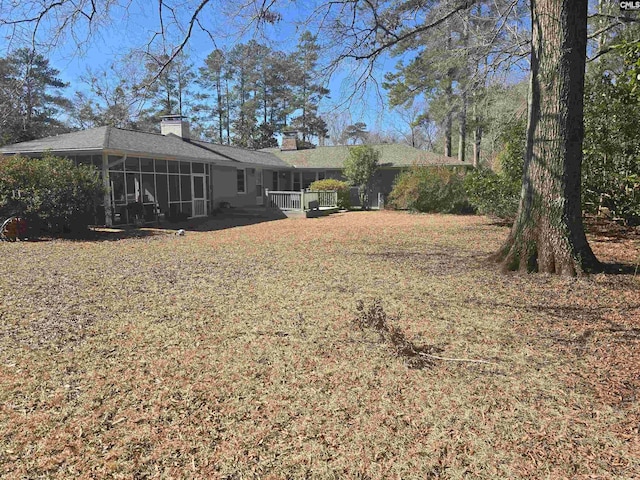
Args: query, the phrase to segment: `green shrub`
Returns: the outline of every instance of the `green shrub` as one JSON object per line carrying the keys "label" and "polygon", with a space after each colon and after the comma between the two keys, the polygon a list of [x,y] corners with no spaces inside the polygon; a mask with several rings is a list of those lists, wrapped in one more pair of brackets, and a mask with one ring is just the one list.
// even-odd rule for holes
{"label": "green shrub", "polygon": [[640,73],[640,47],[636,44],[628,45],[624,44],[617,47],[618,61],[622,60],[621,68],[613,70],[600,65],[595,66],[585,83],[585,109],[584,114],[585,134],[583,146],[582,189],[583,210],[590,213],[597,213],[605,206],[614,218],[622,219],[628,225],[640,225],[640,131],[638,127],[640,120],[640,109],[630,107],[638,104],[640,97],[638,74]]}
{"label": "green shrub", "polygon": [[380,151],[368,145],[360,145],[349,148],[349,154],[343,165],[343,176],[353,185],[358,187],[361,205],[364,210],[368,210],[370,201],[369,197],[373,179],[379,167]]}
{"label": "green shrub", "polygon": [[0,158],[0,216],[8,216],[14,214],[24,216],[32,227],[37,226],[55,233],[85,230],[93,221],[96,209],[99,204],[104,190],[98,171],[92,166],[77,166],[69,159],[46,155],[42,158],[28,158],[19,156]]}
{"label": "green shrub", "polygon": [[464,187],[467,193],[469,201],[476,209],[479,213],[506,219],[513,219],[517,211],[520,193],[520,185],[507,180],[504,175],[498,174],[487,168],[479,168],[467,174],[464,181]]}
{"label": "green shrub", "polygon": [[497,159],[497,173],[487,168],[480,168],[468,173],[464,181],[464,187],[470,202],[479,213],[506,219],[514,219],[517,211],[521,189],[525,149],[525,126],[524,121],[518,121],[507,126],[501,136],[504,147]]}
{"label": "green shrub", "polygon": [[312,183],[309,188],[312,191],[338,191],[338,208],[347,209],[351,207],[350,200],[350,185],[346,182],[335,179],[325,179],[321,180],[318,180]]}
{"label": "green shrub", "polygon": [[463,184],[463,175],[448,167],[425,167],[415,166],[399,174],[394,183],[394,187],[388,198],[388,207],[393,208],[421,212],[462,213],[469,213],[473,211],[467,199]]}

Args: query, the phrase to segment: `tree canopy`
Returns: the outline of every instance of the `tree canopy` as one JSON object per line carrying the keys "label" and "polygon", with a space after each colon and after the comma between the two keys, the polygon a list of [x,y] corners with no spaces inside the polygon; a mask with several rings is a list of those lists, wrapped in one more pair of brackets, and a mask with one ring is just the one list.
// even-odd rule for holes
{"label": "tree canopy", "polygon": [[59,112],[69,107],[71,102],[60,93],[60,89],[66,86],[58,77],[59,71],[49,65],[49,61],[41,55],[26,48],[20,48],[5,58],[0,58],[0,145],[10,143],[30,140],[64,131],[64,126],[58,117]]}
{"label": "tree canopy", "polygon": [[350,148],[348,158],[344,161],[343,174],[351,184],[358,187],[363,208],[367,209],[369,205],[369,193],[374,176],[379,167],[380,152],[369,145],[355,146]]}

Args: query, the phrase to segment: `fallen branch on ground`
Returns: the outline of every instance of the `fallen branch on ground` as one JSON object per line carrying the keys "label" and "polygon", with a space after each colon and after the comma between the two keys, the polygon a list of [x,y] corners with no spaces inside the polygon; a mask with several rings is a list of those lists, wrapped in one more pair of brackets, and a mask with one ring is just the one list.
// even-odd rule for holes
{"label": "fallen branch on ground", "polygon": [[445,361],[467,362],[474,363],[478,363],[494,365],[499,365],[498,363],[492,362],[485,360],[478,359],[456,358],[444,357],[426,353],[419,352],[418,354],[424,356]]}
{"label": "fallen branch on ground", "polygon": [[437,347],[432,345],[422,346],[418,346],[407,340],[403,332],[397,328],[389,324],[386,313],[382,307],[380,299],[377,297],[369,308],[365,308],[365,303],[361,300],[358,301],[356,307],[358,314],[355,320],[357,327],[362,330],[366,327],[371,328],[379,334],[381,341],[389,345],[395,355],[404,359],[405,362],[409,368],[423,368],[435,365],[434,360],[475,363],[494,365],[498,364],[487,360],[475,359],[445,357],[434,354],[442,351]]}

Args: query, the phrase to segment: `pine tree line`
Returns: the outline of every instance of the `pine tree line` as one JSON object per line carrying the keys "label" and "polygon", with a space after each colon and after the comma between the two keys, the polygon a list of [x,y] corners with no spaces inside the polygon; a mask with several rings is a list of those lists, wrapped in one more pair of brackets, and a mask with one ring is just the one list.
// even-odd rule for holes
{"label": "pine tree line", "polygon": [[[496,74],[502,74],[527,53],[528,35],[521,36],[513,33],[527,13],[523,6],[500,0],[478,0],[471,6],[460,11],[429,31],[412,37],[406,41],[400,42],[392,50],[392,55],[410,59],[398,63],[396,71],[386,75],[384,86],[388,89],[390,106],[406,106],[418,99],[423,99],[428,106],[422,116],[438,123],[442,143],[439,149],[445,156],[453,156],[455,152],[461,162],[467,160],[467,138],[471,138],[473,142],[473,164],[479,165],[482,135],[488,120],[485,116],[488,102],[486,98],[501,87],[490,84]],[[401,15],[404,9],[412,8],[411,2],[399,4],[394,14]],[[510,29],[504,25],[507,21],[502,14],[511,7]],[[436,8],[428,13],[436,19],[441,13]],[[457,146],[453,140],[457,136]]]}
{"label": "pine tree line", "polygon": [[33,139],[61,132],[107,125],[145,131],[158,131],[161,115],[183,115],[191,120],[192,136],[211,141],[255,149],[277,146],[275,135],[287,130],[299,130],[303,143],[323,143],[327,135],[327,125],[318,113],[319,103],[330,92],[323,85],[318,59],[319,48],[315,37],[308,32],[303,32],[293,53],[287,53],[252,40],[227,50],[216,49],[207,56],[202,66],[197,67],[183,53],[166,66],[167,56],[162,54],[142,57],[133,53],[103,71],[87,71],[74,87],[84,86],[70,98],[65,97],[62,89],[70,86],[58,78],[60,72],[51,66],[45,57],[27,49],[18,50],[0,61],[0,125],[2,132],[0,145]]}

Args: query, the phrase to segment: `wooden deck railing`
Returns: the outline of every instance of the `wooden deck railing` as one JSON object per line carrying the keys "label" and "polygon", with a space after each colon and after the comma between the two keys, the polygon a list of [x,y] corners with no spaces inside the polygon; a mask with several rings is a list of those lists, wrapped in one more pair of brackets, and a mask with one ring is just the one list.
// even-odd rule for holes
{"label": "wooden deck railing", "polygon": [[277,208],[281,210],[297,210],[301,211],[309,209],[309,203],[313,201],[317,201],[320,208],[332,208],[337,207],[337,191],[272,191],[266,190],[267,203],[270,207]]}
{"label": "wooden deck railing", "polygon": [[323,208],[332,208],[337,207],[337,191],[306,191],[303,195],[303,202],[305,210],[309,209],[310,202],[314,201],[318,201],[318,207]]}
{"label": "wooden deck railing", "polygon": [[278,208],[281,210],[302,210],[302,196],[303,192],[285,191],[271,191],[267,189],[265,193],[270,207]]}

